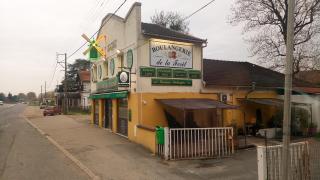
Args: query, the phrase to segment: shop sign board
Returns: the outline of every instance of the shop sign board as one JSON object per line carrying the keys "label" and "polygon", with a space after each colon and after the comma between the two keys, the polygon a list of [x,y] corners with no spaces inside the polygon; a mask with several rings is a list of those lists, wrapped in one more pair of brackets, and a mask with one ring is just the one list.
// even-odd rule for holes
{"label": "shop sign board", "polygon": [[195,70],[190,70],[188,71],[189,77],[189,79],[201,79],[201,71]]}
{"label": "shop sign board", "polygon": [[117,90],[118,88],[118,78],[116,77],[112,77],[114,78],[110,78],[110,79],[98,82],[97,83],[97,91],[99,92],[104,91]]}
{"label": "shop sign board", "polygon": [[191,45],[184,45],[175,43],[171,43],[155,41],[150,41],[150,64],[151,66],[160,67],[181,68],[187,68],[192,69],[193,67],[193,50]]}
{"label": "shop sign board", "polygon": [[156,78],[152,78],[151,80],[151,84],[155,86],[192,86],[192,80],[184,79],[168,79]]}
{"label": "shop sign board", "polygon": [[123,71],[121,71],[119,72],[117,78],[118,76],[118,83],[119,87],[129,87],[130,82],[129,77],[130,79],[130,75],[129,72]]}
{"label": "shop sign board", "polygon": [[143,77],[155,77],[156,75],[156,68],[150,67],[140,67],[140,76]]}
{"label": "shop sign board", "polygon": [[156,72],[157,72],[157,77],[170,78],[172,78],[172,69],[168,68],[158,68]]}
{"label": "shop sign board", "polygon": [[187,70],[183,69],[173,69],[173,78],[188,78],[188,74]]}

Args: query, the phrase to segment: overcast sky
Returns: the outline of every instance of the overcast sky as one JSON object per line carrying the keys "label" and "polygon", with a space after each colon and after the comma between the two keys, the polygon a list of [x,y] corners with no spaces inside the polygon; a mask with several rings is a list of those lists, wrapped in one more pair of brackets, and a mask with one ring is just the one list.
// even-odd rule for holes
{"label": "overcast sky", "polygon": [[[101,20],[106,14],[114,11],[124,0],[11,0],[1,0],[0,3],[0,75],[0,92],[16,94],[20,92],[26,93],[30,91],[34,91],[38,94],[42,85],[47,81],[48,90],[53,90],[55,86],[63,77],[62,67],[58,67],[53,77],[56,61],[56,52],[63,53],[65,52],[70,53],[79,47],[84,41],[81,36],[82,32],[91,35],[96,31],[100,24]],[[228,18],[231,14],[230,9],[235,0],[216,0],[215,2],[190,18],[190,33],[195,36],[206,39],[208,39],[208,45],[204,50],[204,57],[227,60],[249,61],[248,45],[244,42],[241,27],[235,27],[228,24]],[[210,0],[142,0],[142,21],[146,22],[150,22],[150,16],[157,11],[177,11],[187,16]],[[135,0],[128,0],[124,5],[117,14],[123,18]],[[77,58],[86,58],[82,55],[83,49],[78,52],[75,56],[68,60],[71,64]]]}

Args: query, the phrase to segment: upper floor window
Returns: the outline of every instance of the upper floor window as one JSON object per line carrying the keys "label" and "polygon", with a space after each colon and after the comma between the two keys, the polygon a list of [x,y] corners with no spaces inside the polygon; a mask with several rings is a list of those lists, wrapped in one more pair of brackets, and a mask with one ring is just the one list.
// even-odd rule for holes
{"label": "upper floor window", "polygon": [[115,72],[115,61],[113,57],[110,61],[109,68],[111,76],[113,76]]}
{"label": "upper floor window", "polygon": [[130,48],[130,50],[128,50],[127,55],[127,68],[131,69],[133,64],[133,52]]}
{"label": "upper floor window", "polygon": [[98,77],[101,81],[102,77],[102,66],[100,64],[98,67],[97,75],[98,73]]}
{"label": "upper floor window", "polygon": [[103,75],[104,79],[108,78],[108,74],[109,76],[108,71],[109,73],[108,65],[108,61],[105,61],[103,64],[104,77]]}

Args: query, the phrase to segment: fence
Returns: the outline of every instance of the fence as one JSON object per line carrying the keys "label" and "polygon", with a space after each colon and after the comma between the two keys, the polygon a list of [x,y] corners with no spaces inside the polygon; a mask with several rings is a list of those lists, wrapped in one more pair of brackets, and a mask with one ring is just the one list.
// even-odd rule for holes
{"label": "fence", "polygon": [[310,165],[310,174],[311,180],[319,180],[320,178],[320,142],[319,140],[311,139],[309,142],[309,149],[310,157],[309,155]]}
{"label": "fence", "polygon": [[[274,146],[259,146],[257,150],[258,160],[258,180],[282,180],[281,175],[282,145],[276,145]],[[290,157],[289,172],[290,179],[308,180],[310,179],[309,156],[309,149],[308,142],[300,142],[298,143],[292,143],[290,146]]]}
{"label": "fence", "polygon": [[174,128],[170,129],[165,127],[165,145],[157,145],[157,154],[165,158],[174,160],[177,159],[187,159],[210,158],[231,156],[234,152],[233,131],[233,127],[223,127],[219,128]]}

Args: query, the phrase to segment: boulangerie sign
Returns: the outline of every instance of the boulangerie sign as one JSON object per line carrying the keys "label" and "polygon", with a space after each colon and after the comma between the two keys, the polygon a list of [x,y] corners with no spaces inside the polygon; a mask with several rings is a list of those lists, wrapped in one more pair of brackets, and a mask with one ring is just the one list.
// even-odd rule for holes
{"label": "boulangerie sign", "polygon": [[155,41],[151,41],[150,44],[150,65],[152,66],[161,67],[182,68],[192,68],[193,66],[193,61],[192,46],[178,44],[159,42]]}

